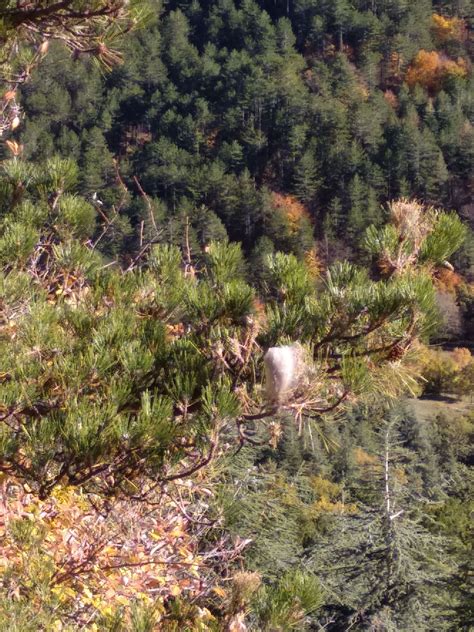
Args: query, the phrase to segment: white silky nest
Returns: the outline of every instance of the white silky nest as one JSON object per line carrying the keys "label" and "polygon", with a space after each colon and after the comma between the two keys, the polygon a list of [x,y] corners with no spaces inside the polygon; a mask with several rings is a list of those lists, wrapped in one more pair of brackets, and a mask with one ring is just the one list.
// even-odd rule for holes
{"label": "white silky nest", "polygon": [[293,391],[298,385],[300,379],[304,368],[303,350],[300,345],[296,344],[295,345],[274,347],[269,348],[264,357],[265,377],[265,385],[266,397],[270,403],[281,404],[289,399]]}

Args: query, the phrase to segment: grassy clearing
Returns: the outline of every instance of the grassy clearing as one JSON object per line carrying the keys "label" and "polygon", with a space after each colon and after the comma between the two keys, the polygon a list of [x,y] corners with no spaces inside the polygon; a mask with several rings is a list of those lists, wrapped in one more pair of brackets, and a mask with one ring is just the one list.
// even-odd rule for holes
{"label": "grassy clearing", "polygon": [[433,395],[429,397],[418,398],[408,400],[409,404],[420,421],[426,421],[440,414],[457,417],[461,416],[465,416],[474,411],[474,397],[466,396],[460,397],[453,395],[446,394],[437,396]]}

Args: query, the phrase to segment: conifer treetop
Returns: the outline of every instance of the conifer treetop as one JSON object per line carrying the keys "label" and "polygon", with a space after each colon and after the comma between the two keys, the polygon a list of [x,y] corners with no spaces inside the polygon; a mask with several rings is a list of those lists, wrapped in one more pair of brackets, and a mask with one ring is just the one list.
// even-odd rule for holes
{"label": "conifer treetop", "polygon": [[18,101],[18,91],[21,85],[28,81],[33,71],[47,53],[51,42],[60,41],[73,55],[89,54],[99,61],[104,68],[109,69],[121,61],[121,56],[117,48],[125,34],[141,26],[150,16],[149,7],[141,0],[96,0],[92,2],[84,2],[80,0],[42,0],[34,2],[16,2],[9,0],[0,8],[0,43],[2,50],[2,58],[0,62],[0,137],[5,136],[19,126],[21,118],[21,111]]}

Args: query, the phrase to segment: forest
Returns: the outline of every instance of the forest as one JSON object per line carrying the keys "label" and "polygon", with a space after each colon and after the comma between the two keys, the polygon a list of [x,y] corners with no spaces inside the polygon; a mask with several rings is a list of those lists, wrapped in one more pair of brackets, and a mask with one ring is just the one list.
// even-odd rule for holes
{"label": "forest", "polygon": [[473,508],[474,366],[474,147],[473,2],[466,0],[6,0],[0,4],[0,552],[0,631],[11,632],[363,632],[471,632],[474,628]]}

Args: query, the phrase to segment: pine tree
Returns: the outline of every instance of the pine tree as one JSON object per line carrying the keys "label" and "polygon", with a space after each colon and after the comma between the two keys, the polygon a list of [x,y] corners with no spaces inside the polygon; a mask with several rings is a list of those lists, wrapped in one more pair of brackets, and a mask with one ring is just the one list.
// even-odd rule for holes
{"label": "pine tree", "polygon": [[[166,480],[204,466],[215,453],[224,421],[236,420],[240,438],[245,439],[246,414],[251,418],[262,399],[258,386],[262,369],[262,349],[291,339],[312,348],[315,375],[321,375],[324,385],[312,381],[287,410],[313,424],[325,410],[336,408],[351,394],[365,397],[379,391],[398,393],[410,379],[393,359],[395,351],[402,358],[415,339],[431,329],[434,291],[421,262],[444,261],[462,240],[463,230],[451,215],[419,216],[420,226],[435,226],[413,243],[418,249],[393,262],[400,274],[372,282],[366,272],[346,263],[335,265],[327,272],[326,287],[319,288],[310,270],[293,256],[276,253],[265,260],[264,325],[255,321],[255,290],[246,280],[241,250],[236,244],[210,243],[200,257],[205,265],[197,276],[193,258],[197,249],[189,206],[184,206],[185,229],[179,233],[179,247],[153,246],[153,242],[142,243],[136,257],[121,270],[105,266],[99,250],[113,223],[100,213],[101,229],[96,239],[96,208],[76,194],[77,168],[70,162],[52,158],[42,172],[16,158],[2,164],[4,219],[0,246],[6,337],[2,343],[6,378],[3,382],[3,469],[25,479],[44,497],[63,479],[74,485],[90,483],[115,487],[146,473]],[[370,251],[391,258],[391,228],[387,227],[380,242],[371,232],[367,241]],[[397,228],[404,231],[403,215],[399,215]],[[243,388],[251,399],[238,400]],[[413,275],[413,267],[418,259],[421,270]],[[186,425],[171,421],[185,417]],[[177,465],[188,457],[190,466]],[[403,274],[408,261],[414,264]],[[263,413],[263,420],[274,413]]]}
{"label": "pine tree", "polygon": [[380,221],[380,211],[375,192],[371,187],[365,187],[362,183],[360,176],[356,174],[349,184],[349,209],[347,217],[347,234],[350,240],[352,248],[357,247],[361,235],[363,235],[365,228],[370,224],[378,224]]}
{"label": "pine tree", "polygon": [[[456,215],[424,206],[448,204],[468,220],[472,138],[466,6],[464,2],[431,2],[277,0],[146,3],[153,8],[149,27],[126,41],[122,66],[121,37],[144,19],[144,2],[4,2],[0,10],[1,74],[0,128],[8,142],[0,147],[0,468],[12,518],[2,533],[0,564],[7,565],[0,588],[0,627],[22,630],[88,627],[109,630],[198,630],[413,629],[468,630],[472,623],[469,511],[472,420],[440,417],[422,423],[409,413],[379,426],[384,400],[419,391],[417,362],[421,341],[427,342],[437,327],[435,291],[451,261],[461,272],[469,268],[468,246],[451,260],[466,231]],[[54,584],[70,568],[58,554],[72,542],[76,526],[94,515],[101,534],[115,534],[112,516],[133,525],[134,544],[105,554],[133,565],[101,573],[90,560],[83,586]],[[288,346],[303,357],[302,375],[286,398],[270,399],[266,386],[265,351]],[[451,375],[453,391],[468,388],[471,371]],[[149,533],[141,533],[147,512],[166,515]],[[131,606],[131,599],[141,600],[143,585],[148,595],[160,595],[153,607]],[[87,543],[104,544],[92,528],[80,539],[79,556]],[[324,269],[314,251],[322,219]],[[119,599],[98,584],[122,580]],[[468,324],[469,287],[457,288]],[[151,550],[157,553],[160,569],[149,566]],[[142,561],[146,583],[134,583]],[[63,532],[50,532],[53,522],[64,522]],[[131,514],[121,510],[135,504],[143,509]],[[384,224],[379,205],[389,201]]]}
{"label": "pine tree", "polygon": [[90,195],[99,192],[102,197],[107,197],[108,192],[112,189],[115,183],[116,176],[113,157],[109,150],[103,134],[99,128],[95,127],[84,133],[82,141],[83,147],[81,159],[81,173],[82,177],[81,188],[81,192],[86,195]]}
{"label": "pine tree", "polygon": [[302,156],[295,166],[294,173],[294,190],[298,198],[305,203],[310,203],[313,201],[319,187],[318,169],[316,161],[313,154],[309,149]]}
{"label": "pine tree", "polygon": [[91,8],[86,10],[81,2],[70,0],[54,5],[47,5],[42,1],[34,6],[22,5],[9,0],[3,3],[0,12],[0,40],[5,54],[0,66],[0,75],[8,88],[2,91],[2,117],[0,121],[1,135],[17,128],[20,122],[20,108],[17,100],[19,88],[29,80],[32,71],[47,54],[50,41],[58,40],[64,42],[70,51],[78,55],[86,51],[94,54],[104,67],[109,69],[122,59],[119,52],[112,47],[128,32],[143,24],[149,14],[144,2],[137,2],[130,6],[128,2],[119,0],[112,5],[101,0]]}
{"label": "pine tree", "polygon": [[[332,630],[351,624],[354,629],[450,630],[454,624],[456,597],[449,592],[449,583],[456,569],[453,563],[448,563],[449,540],[435,535],[427,529],[423,502],[417,492],[411,488],[409,470],[410,456],[401,442],[398,431],[399,419],[393,417],[378,428],[379,447],[376,453],[361,460],[360,471],[362,491],[366,487],[365,499],[353,514],[346,514],[337,519],[327,538],[321,538],[311,553],[308,566],[321,576],[330,596],[329,605],[322,621]],[[337,539],[332,536],[336,530],[340,534]]]}

